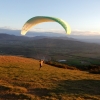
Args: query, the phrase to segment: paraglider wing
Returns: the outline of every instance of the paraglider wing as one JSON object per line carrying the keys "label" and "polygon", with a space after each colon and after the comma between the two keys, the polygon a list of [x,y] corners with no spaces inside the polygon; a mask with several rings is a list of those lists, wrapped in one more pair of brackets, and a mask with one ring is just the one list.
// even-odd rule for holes
{"label": "paraglider wing", "polygon": [[70,34],[71,32],[70,26],[63,20],[59,18],[52,17],[44,16],[38,16],[34,17],[28,20],[24,25],[21,31],[21,34],[24,35],[34,26],[40,23],[45,22],[58,22],[65,30],[67,34]]}

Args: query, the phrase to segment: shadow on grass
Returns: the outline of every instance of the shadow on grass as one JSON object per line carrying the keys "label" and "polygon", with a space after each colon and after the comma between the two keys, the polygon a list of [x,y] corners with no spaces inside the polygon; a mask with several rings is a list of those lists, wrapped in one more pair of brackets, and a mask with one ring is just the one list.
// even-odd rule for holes
{"label": "shadow on grass", "polygon": [[5,99],[9,99],[13,100],[12,99],[16,100],[21,99],[34,100],[32,99],[36,97],[35,96],[39,97],[41,98],[46,96],[49,97],[57,96],[57,98],[61,98],[59,96],[64,94],[65,95],[90,95],[94,96],[95,95],[100,96],[100,80],[61,80],[63,81],[58,81],[55,83],[54,84],[55,87],[53,87],[49,89],[49,87],[47,88],[40,88],[30,89],[30,91],[23,93],[19,92],[21,91],[13,92],[10,87],[6,86],[2,86],[1,84],[0,89],[0,98]]}
{"label": "shadow on grass", "polygon": [[56,83],[55,82],[56,86],[57,87],[49,89],[45,88],[39,88],[33,89],[32,88],[31,93],[36,95],[39,96],[48,96],[53,93],[57,95],[58,94],[74,94],[81,95],[79,94],[85,95],[83,94],[94,95],[100,95],[100,80],[63,80],[65,81],[60,81]]}

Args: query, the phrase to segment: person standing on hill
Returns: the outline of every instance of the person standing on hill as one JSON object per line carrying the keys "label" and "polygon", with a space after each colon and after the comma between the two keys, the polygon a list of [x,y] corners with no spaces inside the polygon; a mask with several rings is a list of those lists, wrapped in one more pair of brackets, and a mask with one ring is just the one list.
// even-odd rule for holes
{"label": "person standing on hill", "polygon": [[39,71],[43,65],[44,62],[45,61],[41,59],[40,62],[40,66]]}

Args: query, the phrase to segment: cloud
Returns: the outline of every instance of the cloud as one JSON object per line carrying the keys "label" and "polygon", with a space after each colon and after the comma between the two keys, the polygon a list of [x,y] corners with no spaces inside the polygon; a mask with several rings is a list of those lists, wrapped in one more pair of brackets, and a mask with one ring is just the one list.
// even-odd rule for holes
{"label": "cloud", "polygon": [[94,31],[84,31],[78,30],[74,30],[73,32],[72,30],[72,35],[81,35],[88,36],[99,35],[100,37],[100,32]]}
{"label": "cloud", "polygon": [[6,27],[0,27],[0,33],[4,33],[9,34],[16,35],[20,36],[20,30],[12,28]]}
{"label": "cloud", "polygon": [[[34,32],[50,32],[54,33],[65,34],[66,33],[65,30],[61,29],[63,30],[59,29],[45,29],[39,28],[35,28],[29,31]],[[86,36],[91,35],[100,35],[100,32],[94,31],[90,31],[76,30],[72,30],[71,35],[82,35]]]}
{"label": "cloud", "polygon": [[[58,37],[63,36],[64,36],[76,38],[78,37],[79,38],[84,36],[85,37],[90,36],[88,37],[92,36],[91,37],[95,36],[96,37],[100,37],[100,32],[90,31],[85,31],[77,30],[73,30],[70,35],[66,35],[65,30],[61,29],[63,30],[59,29],[45,29],[39,28],[35,28],[31,30],[27,33],[29,34],[24,35],[27,36],[31,37],[36,36],[60,36]],[[8,27],[4,26],[6,27],[1,27],[0,29],[0,33],[4,33],[16,35],[21,36],[21,29],[12,28]]]}
{"label": "cloud", "polygon": [[15,28],[11,27],[13,28],[6,26],[2,27],[0,27],[1,30],[5,29],[10,30],[19,30],[21,29]]}
{"label": "cloud", "polygon": [[35,28],[29,31],[34,32],[49,32],[56,33],[65,34],[66,33],[65,30],[57,29],[45,29],[39,28]]}

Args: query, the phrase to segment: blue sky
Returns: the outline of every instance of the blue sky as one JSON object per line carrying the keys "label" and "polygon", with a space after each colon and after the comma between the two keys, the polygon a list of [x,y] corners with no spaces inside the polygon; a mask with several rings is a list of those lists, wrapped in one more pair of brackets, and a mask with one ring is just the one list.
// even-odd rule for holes
{"label": "blue sky", "polygon": [[[100,35],[100,0],[0,0],[0,28],[20,29],[21,29],[24,23],[30,18],[36,16],[52,16],[60,18],[68,22],[72,30],[72,34],[86,34],[90,35],[91,34],[95,34]],[[32,28],[32,30],[39,31],[43,30],[50,31],[49,30],[53,31],[54,30],[59,31],[63,31],[63,28],[57,23],[43,23],[36,26],[34,27],[36,28]]]}

